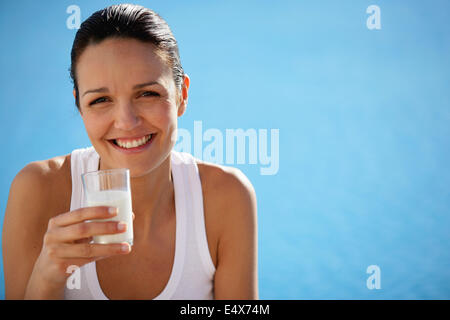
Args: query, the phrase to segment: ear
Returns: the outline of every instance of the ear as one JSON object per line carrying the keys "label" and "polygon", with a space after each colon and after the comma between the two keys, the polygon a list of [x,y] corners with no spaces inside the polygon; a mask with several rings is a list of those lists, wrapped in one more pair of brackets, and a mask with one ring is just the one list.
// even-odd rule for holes
{"label": "ear", "polygon": [[187,106],[188,98],[188,92],[190,84],[190,79],[188,75],[186,73],[184,76],[183,83],[181,91],[181,95],[180,99],[181,99],[180,103],[178,107],[178,117],[179,117],[184,114],[185,111]]}

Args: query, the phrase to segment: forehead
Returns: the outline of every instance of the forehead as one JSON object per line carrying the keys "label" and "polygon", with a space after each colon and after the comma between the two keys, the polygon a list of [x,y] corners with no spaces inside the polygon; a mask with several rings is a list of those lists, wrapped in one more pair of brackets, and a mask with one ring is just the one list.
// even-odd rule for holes
{"label": "forehead", "polygon": [[149,81],[158,81],[166,86],[171,86],[172,74],[171,69],[162,57],[157,52],[156,47],[152,44],[133,39],[108,39],[96,44],[88,45],[79,58],[77,64],[77,76],[79,89],[103,86],[114,86],[118,84],[128,84],[132,85]]}

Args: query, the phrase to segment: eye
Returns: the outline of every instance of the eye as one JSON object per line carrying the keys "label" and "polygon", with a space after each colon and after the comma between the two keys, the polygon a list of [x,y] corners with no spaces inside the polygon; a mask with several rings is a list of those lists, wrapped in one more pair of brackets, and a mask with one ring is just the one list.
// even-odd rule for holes
{"label": "eye", "polygon": [[92,105],[100,103],[105,101],[106,97],[101,97],[89,103],[89,105]]}
{"label": "eye", "polygon": [[[146,91],[142,93],[141,96],[148,97],[159,97],[160,95],[160,94],[154,91]],[[107,98],[105,97],[101,97],[99,98],[98,98],[89,103],[90,106],[96,104],[100,103],[105,102]]]}
{"label": "eye", "polygon": [[156,92],[152,91],[147,91],[143,92],[141,96],[147,96],[145,97],[152,96],[160,96],[160,94]]}

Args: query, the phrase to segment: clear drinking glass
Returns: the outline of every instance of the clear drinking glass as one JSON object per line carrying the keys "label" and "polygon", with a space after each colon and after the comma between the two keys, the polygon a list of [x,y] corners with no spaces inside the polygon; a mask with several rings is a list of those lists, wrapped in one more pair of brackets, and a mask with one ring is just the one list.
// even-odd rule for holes
{"label": "clear drinking glass", "polygon": [[129,169],[111,169],[109,170],[103,170],[85,173],[81,175],[83,184],[85,203],[87,207],[98,206],[105,206],[116,207],[118,211],[117,215],[109,219],[100,219],[96,221],[124,221],[127,225],[127,230],[123,233],[103,235],[98,235],[93,237],[93,242],[102,244],[127,242],[133,246],[133,229],[132,208]]}

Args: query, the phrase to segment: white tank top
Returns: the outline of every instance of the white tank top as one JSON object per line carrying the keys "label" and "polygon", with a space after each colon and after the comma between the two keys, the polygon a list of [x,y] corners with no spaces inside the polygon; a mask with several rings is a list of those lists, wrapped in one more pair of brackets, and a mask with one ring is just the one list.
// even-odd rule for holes
{"label": "white tank top", "polygon": [[[215,272],[215,267],[212,261],[208,246],[204,218],[202,189],[197,164],[194,157],[187,153],[172,150],[170,155],[175,197],[176,225],[175,255],[171,273],[165,288],[153,299],[167,300],[171,299],[182,300],[198,299],[202,300],[213,299],[213,280]],[[71,211],[84,206],[84,198],[81,179],[81,173],[99,170],[99,156],[93,147],[74,150],[71,154],[71,168],[72,184]],[[108,299],[102,290],[97,275],[95,262],[84,265],[79,269],[80,283],[79,289],[75,288],[71,289],[65,286],[64,299]]]}

